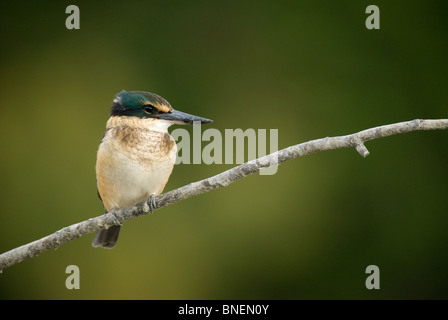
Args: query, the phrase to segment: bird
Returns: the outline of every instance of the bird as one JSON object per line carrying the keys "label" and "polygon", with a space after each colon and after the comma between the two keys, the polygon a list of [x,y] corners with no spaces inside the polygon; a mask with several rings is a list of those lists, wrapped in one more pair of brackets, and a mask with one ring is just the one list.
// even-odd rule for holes
{"label": "bird", "polygon": [[[163,190],[172,172],[177,154],[177,146],[173,137],[169,134],[168,129],[171,125],[178,124],[209,123],[213,120],[174,110],[168,101],[156,94],[143,91],[127,91],[123,90],[115,96],[110,111],[110,116],[106,125],[106,130],[100,142],[97,154],[96,167],[97,192],[106,212],[131,206],[160,194]],[[116,245],[122,225],[115,225],[105,229],[99,230],[93,239],[92,246],[112,249]]]}

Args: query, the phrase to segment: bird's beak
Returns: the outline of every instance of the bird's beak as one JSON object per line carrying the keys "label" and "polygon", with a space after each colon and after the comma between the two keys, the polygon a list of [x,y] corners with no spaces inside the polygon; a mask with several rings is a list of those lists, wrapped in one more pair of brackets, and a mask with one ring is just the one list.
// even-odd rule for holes
{"label": "bird's beak", "polygon": [[199,122],[203,124],[212,122],[213,120],[208,119],[189,114],[174,110],[172,110],[172,111],[168,113],[159,114],[158,113],[157,118],[166,120],[171,121],[177,124],[191,124],[194,122]]}

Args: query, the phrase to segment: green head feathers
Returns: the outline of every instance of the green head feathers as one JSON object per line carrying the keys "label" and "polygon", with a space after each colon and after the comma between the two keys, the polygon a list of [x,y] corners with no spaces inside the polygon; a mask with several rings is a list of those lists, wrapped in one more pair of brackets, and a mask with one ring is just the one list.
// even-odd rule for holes
{"label": "green head feathers", "polygon": [[111,109],[111,116],[133,116],[143,118],[153,117],[158,114],[171,112],[173,109],[167,100],[157,95],[152,93],[141,91],[128,91],[122,90],[116,97],[113,102]]}
{"label": "green head feathers", "polygon": [[208,123],[213,121],[208,119],[195,116],[174,110],[169,103],[169,102],[160,96],[149,92],[139,91],[128,91],[122,90],[113,101],[111,109],[111,116],[116,116],[135,117],[143,119],[146,118],[154,118],[168,121],[179,124],[190,124],[194,122]]}

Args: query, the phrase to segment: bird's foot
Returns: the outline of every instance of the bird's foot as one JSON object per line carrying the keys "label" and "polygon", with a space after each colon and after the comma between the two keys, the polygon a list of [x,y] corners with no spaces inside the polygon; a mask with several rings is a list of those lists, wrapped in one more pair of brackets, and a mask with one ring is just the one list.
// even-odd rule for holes
{"label": "bird's foot", "polygon": [[152,213],[157,209],[156,204],[155,198],[154,194],[151,194],[149,199],[148,202],[149,208],[149,212]]}
{"label": "bird's foot", "polygon": [[122,223],[116,214],[115,210],[112,210],[111,212],[114,225],[117,226],[122,226]]}

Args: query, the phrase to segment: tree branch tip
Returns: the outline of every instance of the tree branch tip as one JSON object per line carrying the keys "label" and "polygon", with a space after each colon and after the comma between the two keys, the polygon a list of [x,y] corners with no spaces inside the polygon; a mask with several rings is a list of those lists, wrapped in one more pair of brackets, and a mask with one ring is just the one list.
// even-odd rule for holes
{"label": "tree branch tip", "polygon": [[370,153],[363,143],[359,143],[355,145],[355,148],[358,153],[363,157],[367,157]]}

